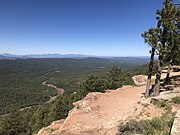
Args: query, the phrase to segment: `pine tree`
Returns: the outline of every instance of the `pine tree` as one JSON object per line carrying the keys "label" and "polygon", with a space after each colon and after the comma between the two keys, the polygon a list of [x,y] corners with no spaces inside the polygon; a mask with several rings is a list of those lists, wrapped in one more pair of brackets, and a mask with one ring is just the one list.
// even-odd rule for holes
{"label": "pine tree", "polygon": [[171,12],[169,14],[169,19],[170,17],[169,21],[170,27],[168,33],[169,31],[169,36],[167,40],[167,47],[166,51],[167,50],[165,55],[164,62],[167,62],[169,64],[168,69],[167,75],[165,81],[166,84],[169,84],[170,82],[169,78],[170,74],[171,64],[176,65],[180,64],[180,16],[179,18],[180,14],[180,8],[179,8],[174,5],[172,5]]}
{"label": "pine tree", "polygon": [[[159,11],[158,9],[156,14],[159,16],[157,18],[158,22],[157,26],[160,30],[159,38],[160,44],[158,50],[159,48],[159,54],[157,66],[157,70],[155,83],[155,87],[154,94],[152,95],[156,96],[159,95],[160,87],[161,71],[162,71],[163,61],[165,55],[168,50],[167,50],[170,45],[173,46],[174,44],[174,37],[172,37],[172,34],[174,25],[175,11],[175,7],[171,1],[169,0],[165,0],[164,4],[163,2],[164,7],[160,10]],[[170,41],[171,39],[171,43]],[[171,46],[170,48],[172,48]]]}
{"label": "pine tree", "polygon": [[120,87],[122,87],[122,75],[121,68],[119,68],[115,65],[107,72],[106,79],[106,87],[109,89],[116,89]]}
{"label": "pine tree", "polygon": [[99,78],[96,76],[92,74],[90,75],[89,75],[83,83],[82,82],[81,88],[84,92],[85,95],[90,92],[104,92],[106,88],[104,85],[104,80],[100,78]]}
{"label": "pine tree", "polygon": [[154,61],[154,57],[156,49],[156,48],[158,45],[159,38],[158,37],[159,29],[155,28],[150,28],[149,30],[144,32],[144,34],[142,34],[142,36],[145,40],[145,43],[149,43],[147,44],[151,46],[151,55],[149,64],[148,75],[147,83],[146,87],[145,96],[146,98],[149,97],[150,93],[150,89],[151,81],[152,72]]}

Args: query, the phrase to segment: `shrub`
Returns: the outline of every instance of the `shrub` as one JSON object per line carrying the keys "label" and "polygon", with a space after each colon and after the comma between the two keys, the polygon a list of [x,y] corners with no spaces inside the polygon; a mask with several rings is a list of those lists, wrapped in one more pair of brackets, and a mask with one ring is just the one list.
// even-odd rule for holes
{"label": "shrub", "polygon": [[82,89],[88,93],[89,92],[104,92],[106,88],[104,81],[104,80],[99,78],[92,74],[93,75],[88,76],[86,80],[82,83],[81,88]]}
{"label": "shrub", "polygon": [[165,108],[170,110],[171,108],[171,107],[166,101],[162,99],[158,99],[152,98],[150,102],[154,105],[161,108]]}
{"label": "shrub", "polygon": [[172,98],[172,102],[177,103],[175,104],[180,104],[180,97],[179,96],[175,96],[177,97]]}
{"label": "shrub", "polygon": [[142,134],[144,130],[145,125],[145,121],[139,121],[131,120],[124,125],[119,126],[119,133],[116,135],[129,135],[137,133],[138,134]]}
{"label": "shrub", "polygon": [[106,76],[106,87],[109,89],[116,89],[120,87],[122,87],[122,76],[121,69],[114,65],[107,73]]}

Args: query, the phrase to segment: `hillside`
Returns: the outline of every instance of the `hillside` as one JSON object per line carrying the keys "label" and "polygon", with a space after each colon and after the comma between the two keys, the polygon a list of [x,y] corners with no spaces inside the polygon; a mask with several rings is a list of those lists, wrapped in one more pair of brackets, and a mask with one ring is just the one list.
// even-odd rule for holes
{"label": "hillside", "polygon": [[[74,107],[69,113],[67,118],[63,120],[57,121],[52,123],[49,127],[41,129],[38,134],[39,135],[92,135],[96,134],[101,135],[115,135],[118,131],[118,126],[123,123],[125,123],[130,120],[151,119],[155,117],[160,117],[163,113],[167,112],[166,107],[162,108],[156,106],[151,103],[151,99],[146,99],[142,96],[145,89],[145,85],[141,86],[128,86],[120,88],[116,90],[109,90],[104,93],[90,93],[83,99],[79,101],[74,103]],[[169,91],[162,92],[156,99],[161,99],[169,100],[175,96],[180,96],[180,81],[179,81],[180,72],[175,72],[177,73],[173,73],[173,76],[178,76],[175,83],[177,87],[173,91],[167,92]],[[180,109],[180,105],[176,105],[171,108],[175,111]],[[166,129],[169,130],[171,129]]]}

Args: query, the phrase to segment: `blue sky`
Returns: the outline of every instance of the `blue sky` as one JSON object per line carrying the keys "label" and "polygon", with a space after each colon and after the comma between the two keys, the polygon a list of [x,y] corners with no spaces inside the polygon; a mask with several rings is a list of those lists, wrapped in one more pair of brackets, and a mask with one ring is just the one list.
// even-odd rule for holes
{"label": "blue sky", "polygon": [[27,54],[42,54],[49,53],[72,54],[81,54],[107,56],[144,56],[149,55],[148,53],[149,49],[147,44],[145,44],[141,34],[150,27],[156,27],[155,10],[161,9],[163,0],[90,0],[0,0],[0,53]]}

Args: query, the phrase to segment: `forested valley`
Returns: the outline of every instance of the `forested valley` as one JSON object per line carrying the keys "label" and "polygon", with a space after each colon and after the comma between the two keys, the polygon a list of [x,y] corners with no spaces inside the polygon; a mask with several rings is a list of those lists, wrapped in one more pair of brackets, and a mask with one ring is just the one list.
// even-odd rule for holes
{"label": "forested valley", "polygon": [[[143,65],[148,62],[148,58],[115,58],[111,59],[89,58],[85,59],[22,59],[0,60],[0,91],[1,89],[0,98],[0,106],[1,110],[0,111],[1,115],[0,120],[0,134],[5,135],[12,134],[31,134],[37,132],[41,128],[48,125],[55,120],[61,119],[66,117],[69,110],[73,107],[72,103],[83,98],[88,92],[103,92],[107,89],[115,89],[124,85],[133,85],[132,76],[140,73],[147,74],[148,69],[148,65]],[[46,86],[41,83],[45,82],[49,84],[53,84],[59,88],[63,88],[65,91],[64,96],[58,95],[57,90]],[[57,97],[49,103],[51,97]]]}

